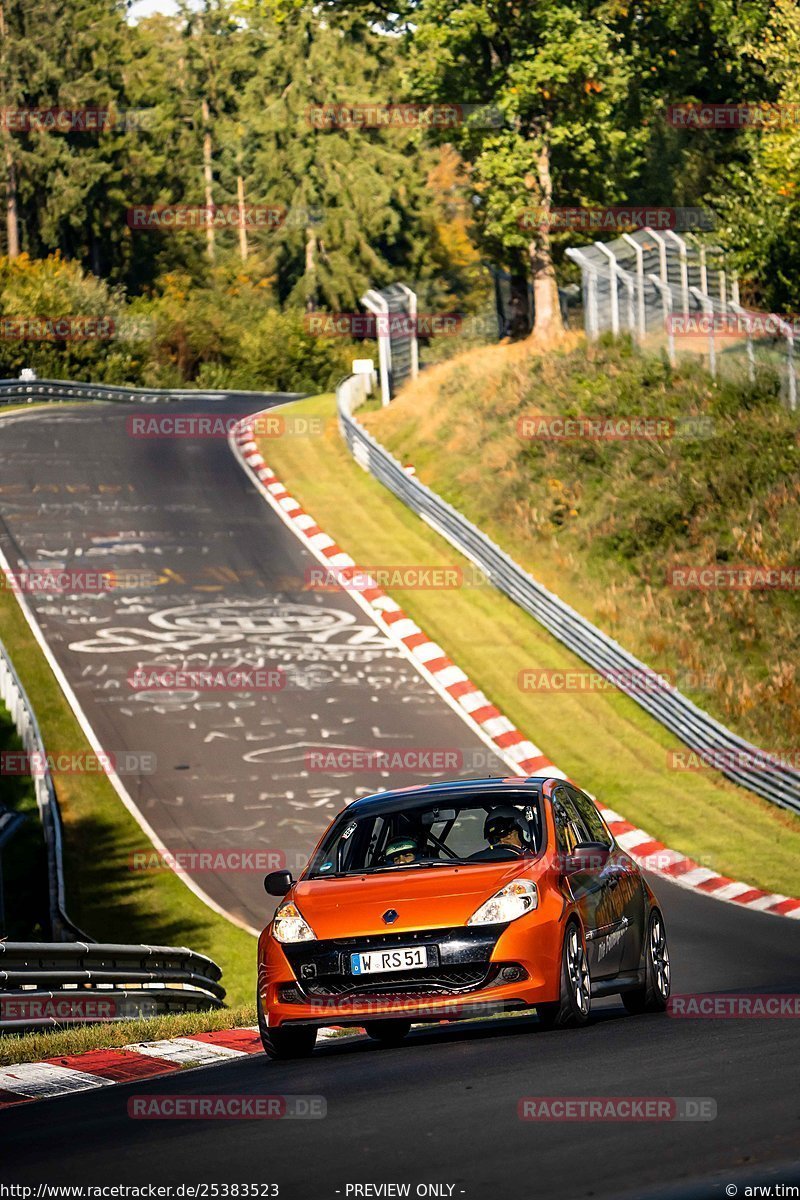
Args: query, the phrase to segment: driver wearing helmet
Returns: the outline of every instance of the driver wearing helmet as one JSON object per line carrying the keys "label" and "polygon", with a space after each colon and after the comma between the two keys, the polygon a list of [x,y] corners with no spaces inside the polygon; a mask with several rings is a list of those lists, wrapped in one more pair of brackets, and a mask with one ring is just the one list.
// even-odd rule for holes
{"label": "driver wearing helmet", "polygon": [[499,859],[519,857],[525,852],[529,845],[528,825],[522,812],[512,805],[501,805],[489,812],[484,823],[484,837],[488,844],[487,848],[470,856],[471,860],[487,859],[495,861]]}
{"label": "driver wearing helmet", "polygon": [[417,861],[418,849],[416,842],[412,838],[406,837],[393,839],[387,846],[384,855],[385,865],[396,866],[407,865]]}

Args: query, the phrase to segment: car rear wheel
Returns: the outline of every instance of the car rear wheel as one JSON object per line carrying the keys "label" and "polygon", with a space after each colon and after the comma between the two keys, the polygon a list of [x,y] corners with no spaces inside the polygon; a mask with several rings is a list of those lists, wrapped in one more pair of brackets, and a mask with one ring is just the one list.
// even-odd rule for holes
{"label": "car rear wheel", "polygon": [[628,1012],[634,1015],[650,1012],[662,1012],[666,1010],[671,988],[670,960],[663,917],[657,909],[653,909],[649,917],[645,951],[645,982],[642,987],[622,994],[622,1001]]}
{"label": "car rear wheel", "polygon": [[257,993],[256,1003],[260,1036],[265,1053],[272,1060],[292,1059],[310,1056],[314,1049],[318,1030],[312,1026],[281,1027],[269,1028],[264,1018],[261,997]]}
{"label": "car rear wheel", "polygon": [[542,1025],[548,1029],[585,1025],[588,1021],[591,1007],[591,983],[586,950],[580,929],[577,923],[573,921],[567,926],[563,944],[559,1002],[537,1005],[537,1014]]}
{"label": "car rear wheel", "polygon": [[386,1046],[397,1046],[405,1039],[411,1028],[411,1022],[400,1019],[389,1019],[380,1021],[370,1022],[364,1025],[365,1031],[370,1038]]}

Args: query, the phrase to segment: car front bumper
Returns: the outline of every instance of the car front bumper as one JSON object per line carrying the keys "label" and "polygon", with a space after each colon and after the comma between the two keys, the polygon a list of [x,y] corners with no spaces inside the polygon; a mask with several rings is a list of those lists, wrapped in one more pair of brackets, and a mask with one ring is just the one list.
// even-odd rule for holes
{"label": "car front bumper", "polygon": [[[561,931],[553,922],[537,923],[533,930],[530,919],[522,919],[509,925],[404,931],[310,942],[286,946],[277,942],[266,929],[260,941],[259,996],[263,1017],[271,1028],[285,1024],[358,1025],[377,1020],[402,1018],[413,1021],[457,1020],[521,1009],[559,998]],[[363,976],[351,973],[350,954],[394,946],[426,946],[429,966],[425,969]]]}

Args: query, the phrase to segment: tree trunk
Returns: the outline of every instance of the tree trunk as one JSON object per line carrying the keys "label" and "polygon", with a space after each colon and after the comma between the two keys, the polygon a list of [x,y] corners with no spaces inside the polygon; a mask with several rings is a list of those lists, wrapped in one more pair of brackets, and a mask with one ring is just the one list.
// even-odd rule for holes
{"label": "tree trunk", "polygon": [[[18,257],[20,252],[16,169],[11,148],[11,141],[8,131],[4,130],[3,140],[4,144],[6,207],[7,255],[11,259]],[[0,2],[0,45],[6,40],[6,27],[4,7]],[[0,69],[5,72],[5,63],[0,60]],[[3,87],[0,97],[5,102],[5,91]]]}
{"label": "tree trunk", "polygon": [[6,143],[5,152],[6,178],[6,219],[7,241],[7,254],[10,259],[18,257],[20,253],[19,230],[16,178],[15,166],[10,146]]}
{"label": "tree trunk", "polygon": [[242,176],[238,174],[237,179],[237,189],[239,213],[239,237],[240,255],[243,262],[246,262],[248,255],[248,242],[245,218],[246,214],[245,209],[245,201],[244,182]]}
{"label": "tree trunk", "polygon": [[561,313],[555,271],[552,258],[550,232],[550,216],[552,205],[552,184],[549,149],[545,142],[537,156],[537,169],[542,220],[536,240],[530,243],[529,250],[533,284],[535,312],[533,335],[548,339],[563,332],[564,328]]}
{"label": "tree trunk", "polygon": [[210,111],[207,97],[202,97],[201,108],[203,124],[203,171],[205,183],[205,204],[208,211],[208,223],[206,231],[207,239],[207,251],[209,259],[213,264],[215,257],[215,232],[212,215],[213,209],[213,182],[211,126]]}
{"label": "tree trunk", "polygon": [[316,234],[313,226],[307,226],[306,231],[305,260],[306,292],[306,307],[309,312],[315,310],[317,303],[316,260],[317,250],[317,243]]}

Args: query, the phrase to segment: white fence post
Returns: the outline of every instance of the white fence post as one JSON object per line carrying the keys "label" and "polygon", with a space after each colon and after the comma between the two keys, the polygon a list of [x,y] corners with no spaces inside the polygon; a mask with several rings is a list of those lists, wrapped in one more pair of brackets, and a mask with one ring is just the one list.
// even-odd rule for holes
{"label": "white fence post", "polygon": [[623,231],[622,238],[633,248],[636,258],[636,275],[638,287],[637,308],[637,318],[638,338],[641,344],[644,340],[646,332],[646,323],[644,289],[643,247],[629,234]]}

